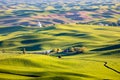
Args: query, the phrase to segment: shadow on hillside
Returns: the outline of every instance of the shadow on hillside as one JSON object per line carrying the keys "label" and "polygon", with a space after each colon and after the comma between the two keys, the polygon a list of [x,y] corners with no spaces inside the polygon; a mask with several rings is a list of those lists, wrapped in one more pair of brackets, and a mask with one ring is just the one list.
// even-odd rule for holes
{"label": "shadow on hillside", "polygon": [[94,18],[100,18],[102,17],[98,14],[92,14],[90,15]]}
{"label": "shadow on hillside", "polygon": [[113,12],[109,11],[107,11],[101,14],[105,15],[113,15]]}
{"label": "shadow on hillside", "polygon": [[[89,57],[84,57],[86,58],[81,58],[80,60],[90,61],[101,62],[105,62],[103,61],[97,60],[87,59],[87,58],[91,58]],[[90,56],[92,57],[94,56]]]}
{"label": "shadow on hillside", "polygon": [[33,35],[18,35],[20,36],[13,38],[7,40],[18,40],[22,39],[24,41],[23,39],[28,39],[26,40],[30,39],[39,38],[37,36]]}
{"label": "shadow on hillside", "polygon": [[0,47],[4,48],[8,47],[12,47],[17,45],[13,42],[15,41],[7,41],[3,40],[5,41],[0,41]]}
{"label": "shadow on hillside", "polygon": [[50,39],[44,38],[42,39],[37,39],[25,40],[21,41],[22,44],[28,44],[37,43],[42,41],[43,42],[47,41],[51,41],[55,39]]}
{"label": "shadow on hillside", "polygon": [[108,30],[105,28],[96,28],[93,30]]}
{"label": "shadow on hillside", "polygon": [[3,41],[0,41],[0,46],[2,46]]}
{"label": "shadow on hillside", "polygon": [[[38,79],[46,76],[47,75],[48,75],[50,76],[46,78],[50,79],[51,77],[52,79],[53,80],[69,80],[70,78],[66,76],[76,76],[80,78],[87,78],[100,79],[98,78],[97,77],[85,74],[81,74],[72,72],[56,72],[48,71],[33,73],[26,73],[28,74],[24,73],[16,73],[11,71],[11,72],[3,70],[0,70],[0,73],[10,74],[15,75],[21,76],[32,77]],[[52,74],[56,74],[57,75],[62,74],[60,75],[64,75],[67,77],[59,76],[54,76],[56,75],[52,76]],[[51,75],[49,75],[49,74],[50,74]]]}
{"label": "shadow on hillside", "polygon": [[61,33],[53,35],[56,36],[72,36],[79,37],[83,37],[87,35],[88,34],[83,34],[79,33],[81,34],[71,33]]}
{"label": "shadow on hillside", "polygon": [[119,49],[120,48],[120,44],[116,44],[116,45],[109,46],[102,48],[100,48],[92,50],[93,51],[104,51],[108,50]]}
{"label": "shadow on hillside", "polygon": [[47,27],[41,28],[35,31],[35,33],[42,31],[52,30],[57,29],[53,26],[51,26]]}
{"label": "shadow on hillside", "polygon": [[65,29],[71,32],[77,33],[81,33],[79,31],[75,30],[71,30]]}
{"label": "shadow on hillside", "polygon": [[35,26],[39,26],[36,24],[32,24],[31,21],[27,21],[29,22],[20,22],[16,24],[13,25],[18,25],[29,26],[34,27]]}
{"label": "shadow on hillside", "polygon": [[92,78],[99,79],[96,77],[85,74],[80,74],[72,72],[58,72],[61,74],[74,76],[85,77],[90,78]]}
{"label": "shadow on hillside", "polygon": [[13,32],[19,31],[23,29],[23,27],[19,26],[10,26],[12,27],[8,27],[0,28],[0,34],[8,33]]}
{"label": "shadow on hillside", "polygon": [[9,74],[21,76],[32,77],[39,77],[41,76],[30,74],[23,74],[15,73],[11,71],[11,72],[3,70],[0,70],[0,73]]}
{"label": "shadow on hillside", "polygon": [[52,22],[48,21],[40,21],[41,23],[46,24],[52,24]]}
{"label": "shadow on hillside", "polygon": [[11,18],[13,17],[11,16],[0,16],[0,19],[3,19],[8,18],[6,19]]}
{"label": "shadow on hillside", "polygon": [[120,50],[116,50],[114,51],[106,52],[101,55],[113,55],[120,54]]}
{"label": "shadow on hillside", "polygon": [[52,54],[55,56],[71,56],[81,54],[83,53],[70,52],[59,52],[61,53]]}
{"label": "shadow on hillside", "polygon": [[34,15],[36,14],[32,11],[28,10],[19,10],[12,12],[14,15],[24,17],[31,17],[29,16]]}
{"label": "shadow on hillside", "polygon": [[62,20],[57,19],[53,19],[53,21],[59,23],[63,24],[66,23]]}
{"label": "shadow on hillside", "polygon": [[18,49],[23,50],[24,47],[27,51],[31,51],[42,50],[41,45],[39,44],[35,45],[27,46],[22,47],[18,47]]}
{"label": "shadow on hillside", "polygon": [[107,18],[114,18],[112,16],[108,15],[102,15],[102,17]]}
{"label": "shadow on hillside", "polygon": [[13,23],[19,21],[19,19],[13,19],[9,20],[3,20],[3,24]]}
{"label": "shadow on hillside", "polygon": [[79,43],[68,44],[64,46],[68,46],[71,47],[69,46],[74,47],[83,47],[84,46],[84,42],[77,42]]}

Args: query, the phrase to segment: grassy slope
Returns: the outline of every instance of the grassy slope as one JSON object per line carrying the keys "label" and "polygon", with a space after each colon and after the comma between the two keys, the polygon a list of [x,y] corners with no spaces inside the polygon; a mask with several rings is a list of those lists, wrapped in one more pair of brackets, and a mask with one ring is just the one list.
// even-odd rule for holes
{"label": "grassy slope", "polygon": [[99,56],[97,54],[85,55],[81,55],[71,56],[63,57],[62,59],[58,59],[54,57],[47,56],[41,55],[35,55],[31,54],[23,55],[19,55],[13,54],[12,56],[9,54],[1,54],[0,57],[1,57],[0,62],[0,79],[15,79],[15,80],[19,79],[23,79],[25,80],[30,79],[50,80],[99,80],[108,79],[119,80],[120,76],[119,74],[111,70],[104,67],[104,62],[107,61],[109,66],[119,71],[120,71],[120,67],[119,69],[120,64],[119,61],[120,59],[115,57],[111,57]]}
{"label": "grassy slope", "polygon": [[[78,25],[73,24],[69,25],[56,25],[56,27],[51,27],[44,30],[32,28],[21,28],[17,30],[16,29],[16,28],[9,29],[9,32],[5,30],[4,31],[4,27],[0,28],[0,29],[4,32],[0,33],[0,38],[1,42],[0,45],[8,49],[18,49],[19,47],[28,46],[33,48],[27,48],[28,49],[37,49],[35,50],[44,49],[49,49],[53,48],[58,47],[64,48],[72,46],[79,46],[83,45],[88,47],[88,49],[98,51],[96,54],[89,54],[70,56],[66,56],[61,59],[58,59],[54,57],[47,56],[41,55],[28,54],[26,55],[16,54],[10,55],[12,54],[0,54],[0,79],[21,79],[26,80],[28,79],[53,80],[99,80],[108,79],[119,80],[120,76],[119,74],[105,67],[104,66],[104,62],[108,62],[108,66],[119,71],[120,71],[119,65],[120,66],[119,60],[120,61],[119,53],[120,53],[119,48],[120,50],[119,44],[120,40],[120,36],[119,34],[120,28],[114,27],[104,27],[98,26]],[[8,43],[12,43],[11,45]],[[28,40],[33,40],[31,41]]]}
{"label": "grassy slope", "polygon": [[[15,49],[13,50],[20,49],[21,47],[25,47],[28,50],[44,50],[56,48],[64,48],[72,46],[83,46],[81,45],[87,46],[90,50],[92,49],[96,49],[101,47],[105,47],[113,45],[119,44],[120,40],[119,38],[120,36],[119,34],[120,28],[116,27],[105,27],[89,25],[80,25],[73,24],[69,25],[57,25],[54,27],[50,27],[45,29],[35,28],[26,28],[20,27],[19,29],[14,27],[15,28],[6,28],[0,27],[0,31],[3,31],[0,34],[0,46],[1,48],[10,49]],[[7,30],[9,31],[6,31]]]}

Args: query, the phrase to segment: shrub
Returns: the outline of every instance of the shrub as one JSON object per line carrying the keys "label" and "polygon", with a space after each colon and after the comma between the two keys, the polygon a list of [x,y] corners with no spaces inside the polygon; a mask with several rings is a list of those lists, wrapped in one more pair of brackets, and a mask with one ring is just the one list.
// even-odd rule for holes
{"label": "shrub", "polygon": [[69,52],[75,52],[75,50],[72,46],[70,49],[69,47]]}
{"label": "shrub", "polygon": [[58,48],[54,48],[51,52],[56,52],[57,53],[62,52],[62,49]]}
{"label": "shrub", "polygon": [[26,54],[26,50],[27,49],[23,48],[23,54]]}
{"label": "shrub", "polygon": [[88,51],[86,47],[78,47],[80,48],[75,48],[76,53],[84,53]]}
{"label": "shrub", "polygon": [[57,52],[57,48],[54,48],[54,50],[53,48],[51,52]]}
{"label": "shrub", "polygon": [[84,53],[88,51],[86,47],[81,47],[80,50],[83,54]]}

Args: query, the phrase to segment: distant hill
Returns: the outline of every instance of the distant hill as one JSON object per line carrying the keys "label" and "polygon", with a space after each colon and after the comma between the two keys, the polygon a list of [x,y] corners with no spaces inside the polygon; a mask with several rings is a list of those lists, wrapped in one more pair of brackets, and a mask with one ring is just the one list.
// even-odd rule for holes
{"label": "distant hill", "polygon": [[[0,0],[1,2],[10,3],[31,3],[31,4],[45,2],[56,2],[56,0]],[[81,1],[86,2],[91,2],[95,3],[96,1],[96,3],[99,1],[96,0],[83,0],[85,1],[81,0],[73,0],[75,1],[71,0],[57,0],[57,2],[72,2],[79,1],[83,2]],[[111,0],[113,1],[109,0],[99,0],[100,3],[101,2],[120,2],[120,0]]]}

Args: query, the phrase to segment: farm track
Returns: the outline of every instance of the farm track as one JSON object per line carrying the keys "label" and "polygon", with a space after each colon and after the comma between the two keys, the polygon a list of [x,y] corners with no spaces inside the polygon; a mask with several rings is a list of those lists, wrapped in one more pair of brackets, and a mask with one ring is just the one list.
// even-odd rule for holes
{"label": "farm track", "polygon": [[120,71],[117,70],[107,65],[109,63],[107,62],[96,60],[92,60],[88,59],[83,59],[81,60],[89,61],[102,62],[103,63],[104,62],[104,67],[108,68],[108,69],[113,71],[119,74],[120,74]]}
{"label": "farm track", "polygon": [[104,66],[109,69],[119,74],[120,74],[120,72],[117,70],[112,68],[107,65],[108,63],[109,62],[104,62]]}

